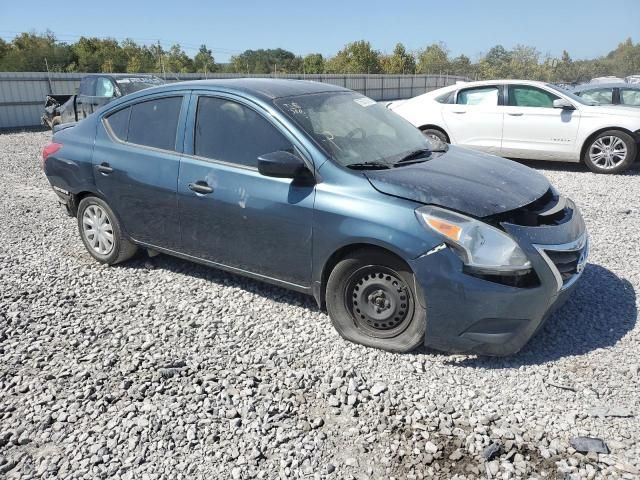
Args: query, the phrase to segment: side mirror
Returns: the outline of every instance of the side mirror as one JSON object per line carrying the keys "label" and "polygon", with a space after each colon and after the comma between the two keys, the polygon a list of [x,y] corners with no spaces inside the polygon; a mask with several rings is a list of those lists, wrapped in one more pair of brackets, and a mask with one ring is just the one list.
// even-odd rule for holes
{"label": "side mirror", "polygon": [[258,157],[258,171],[265,176],[280,178],[297,178],[308,174],[309,172],[304,161],[295,155],[285,151],[277,151],[265,154]]}
{"label": "side mirror", "polygon": [[553,101],[553,108],[559,108],[565,110],[575,110],[575,106],[570,102],[565,99],[561,98]]}

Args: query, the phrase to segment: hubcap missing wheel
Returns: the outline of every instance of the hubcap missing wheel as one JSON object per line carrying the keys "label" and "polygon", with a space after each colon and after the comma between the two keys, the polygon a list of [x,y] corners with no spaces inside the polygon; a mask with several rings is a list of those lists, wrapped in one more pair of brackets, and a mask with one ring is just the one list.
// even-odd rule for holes
{"label": "hubcap missing wheel", "polygon": [[346,292],[347,305],[358,327],[377,337],[388,337],[395,336],[406,327],[413,314],[413,301],[411,292],[399,275],[386,267],[380,266],[376,267],[366,267],[354,273],[347,283]]}

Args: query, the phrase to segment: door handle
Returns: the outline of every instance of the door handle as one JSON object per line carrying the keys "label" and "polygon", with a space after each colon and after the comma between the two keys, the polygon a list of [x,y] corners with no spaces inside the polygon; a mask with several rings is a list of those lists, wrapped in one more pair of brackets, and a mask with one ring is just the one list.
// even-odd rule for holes
{"label": "door handle", "polygon": [[464,111],[453,111],[453,113],[458,114],[464,114],[468,112]]}
{"label": "door handle", "polygon": [[97,166],[98,171],[104,174],[109,174],[113,172],[113,169],[108,163],[104,162]]}
{"label": "door handle", "polygon": [[202,194],[208,194],[213,192],[213,188],[208,185],[205,181],[199,181],[197,182],[188,184],[189,189],[197,193]]}
{"label": "door handle", "polygon": [[523,116],[523,113],[508,113],[508,115],[513,116]]}

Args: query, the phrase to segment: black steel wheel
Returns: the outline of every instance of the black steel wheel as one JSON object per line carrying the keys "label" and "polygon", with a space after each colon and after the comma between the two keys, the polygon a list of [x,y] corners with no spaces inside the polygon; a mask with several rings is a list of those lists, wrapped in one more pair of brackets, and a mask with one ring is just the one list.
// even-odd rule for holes
{"label": "black steel wheel", "polygon": [[358,327],[370,335],[381,338],[388,338],[396,336],[406,328],[413,315],[414,301],[412,291],[394,270],[383,266],[366,266],[354,272],[346,283],[345,300],[355,323]]}
{"label": "black steel wheel", "polygon": [[418,300],[413,274],[407,264],[393,255],[377,249],[363,249],[355,252],[340,261],[333,269],[327,282],[326,301],[329,315],[335,328],[345,339],[368,346],[396,352],[409,352],[423,343],[426,327],[426,310]]}

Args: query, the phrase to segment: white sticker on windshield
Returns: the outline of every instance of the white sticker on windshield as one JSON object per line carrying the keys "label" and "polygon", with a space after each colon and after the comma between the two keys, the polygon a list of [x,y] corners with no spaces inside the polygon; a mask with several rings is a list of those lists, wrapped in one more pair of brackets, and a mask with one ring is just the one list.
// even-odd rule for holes
{"label": "white sticker on windshield", "polygon": [[364,97],[355,99],[353,101],[364,107],[368,107],[369,106],[374,105],[377,103],[375,101],[367,97]]}

